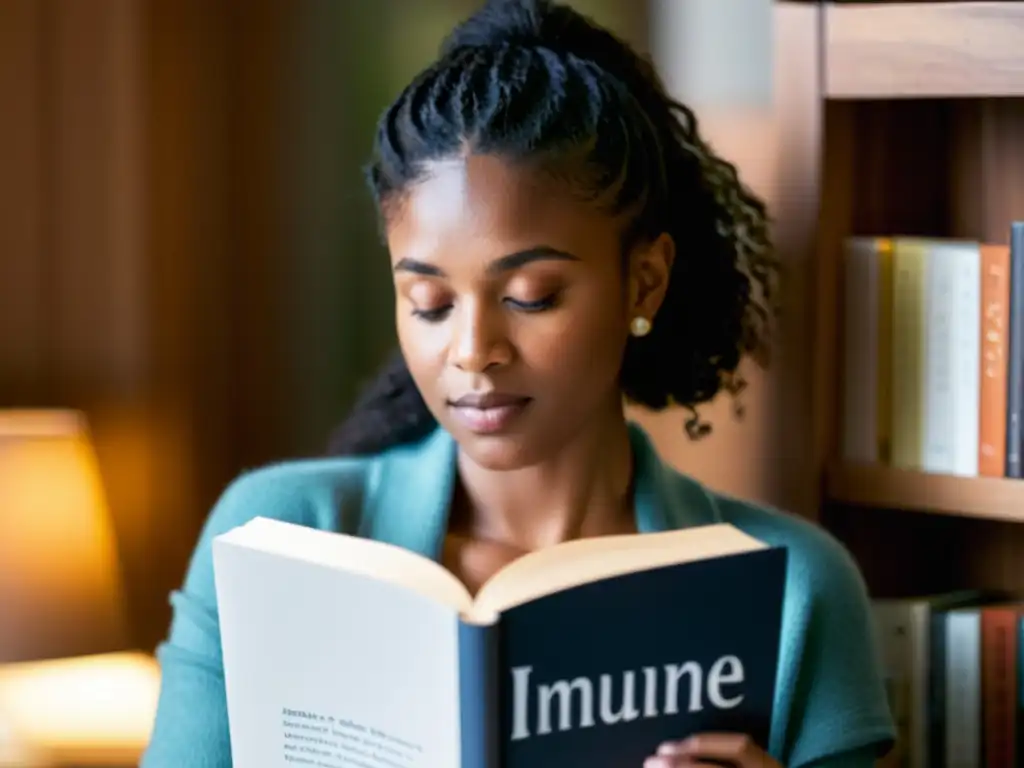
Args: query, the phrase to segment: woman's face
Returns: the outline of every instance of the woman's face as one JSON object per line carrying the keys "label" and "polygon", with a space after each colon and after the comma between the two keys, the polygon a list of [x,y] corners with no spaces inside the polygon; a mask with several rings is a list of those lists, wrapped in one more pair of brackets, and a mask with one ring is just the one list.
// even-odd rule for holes
{"label": "woman's face", "polygon": [[388,222],[388,240],[395,283],[398,336],[407,365],[430,410],[472,460],[493,469],[511,469],[534,464],[554,454],[588,426],[603,424],[621,409],[618,376],[631,321],[638,313],[652,319],[662,296],[672,251],[662,240],[631,257],[629,278],[623,273],[619,222],[593,207],[573,200],[532,172],[492,156],[472,155],[432,165],[428,179],[411,188]]}

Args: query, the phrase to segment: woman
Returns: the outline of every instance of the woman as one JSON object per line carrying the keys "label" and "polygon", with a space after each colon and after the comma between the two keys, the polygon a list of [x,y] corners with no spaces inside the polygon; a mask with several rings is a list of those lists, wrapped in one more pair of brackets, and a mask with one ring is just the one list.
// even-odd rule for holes
{"label": "woman", "polygon": [[[808,522],[711,492],[660,463],[644,433],[623,418],[622,398],[656,409],[674,403],[691,409],[690,433],[706,433],[694,410],[724,390],[736,390],[739,361],[765,346],[774,271],[764,208],[700,139],[692,112],[670,101],[650,65],[617,39],[571,10],[544,0],[495,0],[455,30],[433,65],[417,77],[382,116],[369,174],[393,268],[401,352],[335,437],[336,458],[313,462],[293,462],[249,473],[230,486],[207,522],[182,591],[173,596],[175,615],[168,641],[160,650],[164,679],[156,727],[144,768],[223,767],[230,759],[210,549],[211,538],[257,515],[382,538],[438,558],[473,590],[499,567],[526,552],[567,539],[726,521],[790,552],[778,693],[768,753],[741,734],[712,733],[652,747],[647,766],[711,765],[868,767],[891,743],[893,732],[871,638],[868,602],[858,571],[841,546]],[[633,492],[639,485],[660,489],[654,496]]]}

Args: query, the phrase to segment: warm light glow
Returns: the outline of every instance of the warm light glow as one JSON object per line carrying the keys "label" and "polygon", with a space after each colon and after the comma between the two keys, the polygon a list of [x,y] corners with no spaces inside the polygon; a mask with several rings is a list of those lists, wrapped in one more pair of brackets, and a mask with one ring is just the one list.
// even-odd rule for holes
{"label": "warm light glow", "polygon": [[[118,653],[42,662],[21,663],[0,667],[0,727],[7,731],[7,743],[32,755],[35,762],[26,758],[23,765],[72,762],[82,766],[137,762],[149,739],[155,714],[160,682],[159,666],[153,657],[139,653]],[[4,739],[0,733],[0,759],[3,755]],[[0,765],[20,765],[13,759]]]}
{"label": "warm light glow", "polygon": [[0,411],[0,603],[3,607],[3,621],[0,625],[0,663],[123,649],[124,636],[120,582],[112,525],[103,491],[96,458],[82,415],[71,411]]}
{"label": "warm light glow", "polygon": [[0,765],[4,768],[35,768],[46,764],[44,757],[19,738],[10,727],[0,720]]}

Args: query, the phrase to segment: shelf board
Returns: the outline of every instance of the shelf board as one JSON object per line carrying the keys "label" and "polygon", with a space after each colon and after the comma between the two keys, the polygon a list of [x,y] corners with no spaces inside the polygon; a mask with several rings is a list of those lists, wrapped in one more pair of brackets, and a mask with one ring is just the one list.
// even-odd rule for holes
{"label": "shelf board", "polygon": [[908,2],[877,4],[826,4],[825,13],[824,87],[826,98],[843,99],[1024,96],[1024,2],[945,2],[923,3]]}
{"label": "shelf board", "polygon": [[826,496],[830,501],[853,505],[889,509],[900,509],[1017,522],[1024,522],[1024,480],[981,477],[962,477],[910,471],[879,465],[853,464],[838,464],[829,468],[826,479]]}

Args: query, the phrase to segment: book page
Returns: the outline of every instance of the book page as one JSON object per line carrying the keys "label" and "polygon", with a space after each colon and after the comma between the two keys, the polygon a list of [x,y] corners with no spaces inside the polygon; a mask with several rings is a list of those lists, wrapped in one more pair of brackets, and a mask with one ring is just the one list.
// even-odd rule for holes
{"label": "book page", "polygon": [[471,605],[472,597],[459,579],[430,558],[389,543],[333,531],[328,531],[274,519],[258,517],[221,535],[219,539],[261,551],[369,576],[414,590],[434,600],[465,610]]}
{"label": "book page", "polygon": [[220,615],[233,763],[248,768],[278,768],[289,765],[323,768],[429,768],[460,765],[458,645],[458,612],[394,584],[300,560],[277,556],[221,540],[214,543],[216,583]]}

